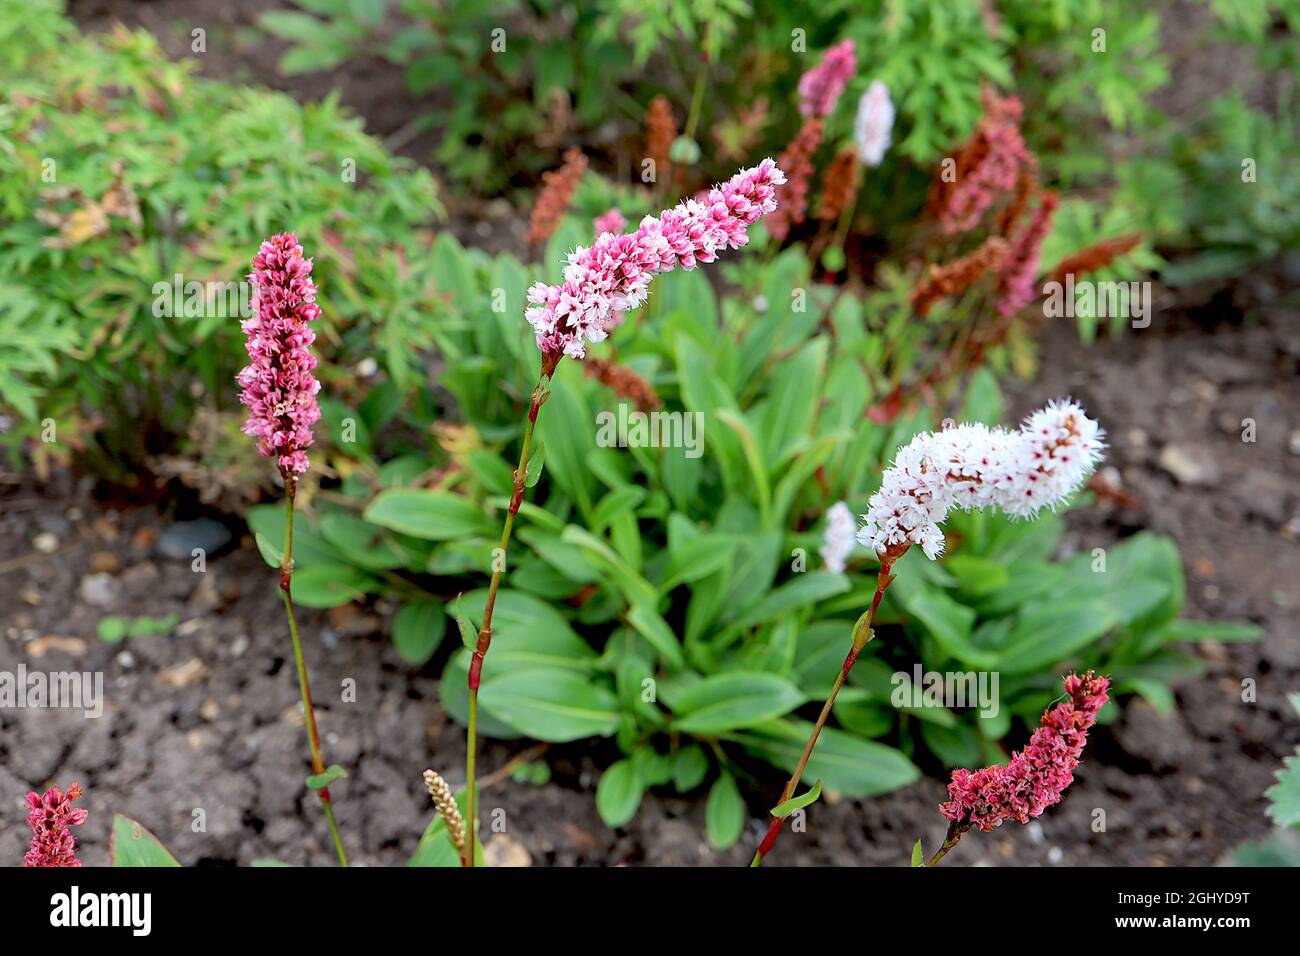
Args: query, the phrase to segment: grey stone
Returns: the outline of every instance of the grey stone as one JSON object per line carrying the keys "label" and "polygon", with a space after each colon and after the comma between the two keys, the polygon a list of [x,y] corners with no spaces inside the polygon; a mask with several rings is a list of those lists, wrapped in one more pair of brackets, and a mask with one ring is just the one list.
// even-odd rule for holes
{"label": "grey stone", "polygon": [[217,552],[231,541],[232,535],[223,523],[207,518],[176,522],[162,529],[157,535],[156,550],[163,556],[177,560],[192,560],[194,549],[202,549],[206,555],[210,556]]}
{"label": "grey stone", "polygon": [[1170,444],[1165,446],[1159,454],[1158,465],[1182,484],[1207,486],[1216,484],[1219,479],[1218,465],[1206,449],[1198,446]]}

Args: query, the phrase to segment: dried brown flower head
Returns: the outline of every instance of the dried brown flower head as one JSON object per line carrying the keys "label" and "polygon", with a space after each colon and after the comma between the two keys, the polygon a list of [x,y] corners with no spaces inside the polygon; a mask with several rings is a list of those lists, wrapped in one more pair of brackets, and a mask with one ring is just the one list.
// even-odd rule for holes
{"label": "dried brown flower head", "polygon": [[1136,233],[1132,233],[1102,240],[1063,259],[1052,271],[1049,280],[1063,283],[1068,275],[1073,274],[1076,278],[1106,267],[1119,257],[1131,251],[1141,243],[1142,236]]}
{"label": "dried brown flower head", "polygon": [[646,156],[655,162],[656,176],[662,176],[670,164],[669,152],[678,134],[677,127],[670,102],[665,96],[660,95],[652,99],[646,112]]}
{"label": "dried brown flower head", "polygon": [[534,244],[543,242],[551,236],[561,221],[580,179],[588,165],[587,159],[579,148],[573,146],[564,154],[564,163],[560,168],[543,174],[543,185],[537,197],[530,216],[528,243]]}
{"label": "dried brown flower head", "polygon": [[821,194],[817,218],[823,221],[834,222],[855,202],[858,191],[858,157],[854,146],[845,146],[835,157],[823,172],[821,183]]}
{"label": "dried brown flower head", "polygon": [[987,239],[971,253],[943,265],[931,264],[925,276],[913,289],[910,295],[911,303],[916,315],[923,316],[939,301],[962,294],[983,276],[1001,268],[1008,253],[1008,243],[1000,237],[994,236]]}
{"label": "dried brown flower head", "polygon": [[589,354],[582,363],[586,375],[601,382],[617,395],[634,403],[640,411],[649,411],[662,407],[662,401],[654,390],[650,383],[631,369],[608,360],[598,358]]}

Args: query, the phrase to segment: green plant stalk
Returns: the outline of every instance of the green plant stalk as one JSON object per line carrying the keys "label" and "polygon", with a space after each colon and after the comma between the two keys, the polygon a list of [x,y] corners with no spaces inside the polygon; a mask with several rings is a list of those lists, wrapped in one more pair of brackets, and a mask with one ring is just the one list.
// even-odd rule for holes
{"label": "green plant stalk", "polygon": [[[893,563],[899,555],[882,556],[877,586],[871,605],[855,625],[852,645],[807,741],[795,770],[783,789],[778,805],[792,798],[796,788],[805,771],[820,734],[829,717],[836,699],[861,650],[873,638],[871,623],[886,589],[894,577],[890,573]],[[773,847],[786,819],[773,815],[768,830],[750,863],[751,868],[759,866]]]}
{"label": "green plant stalk", "polygon": [[469,700],[466,759],[467,787],[467,827],[466,852],[462,862],[465,867],[474,867],[476,832],[477,828],[475,787],[477,732],[477,700],[483,662],[492,642],[491,622],[496,599],[506,564],[506,558],[515,518],[522,503],[526,487],[528,463],[537,416],[549,393],[546,388],[563,353],[543,354],[541,374],[532,395],[517,467],[513,476],[513,492],[504,523],[487,597],[481,625],[467,676]]}
{"label": "green plant stalk", "polygon": [[[285,544],[280,570],[280,589],[288,620],[307,730],[313,775],[321,775],[326,769],[322,756],[307,670],[301,644],[299,630],[291,594],[291,586],[293,567],[292,547],[296,489],[296,477],[282,472],[286,491],[287,515],[286,521]],[[335,848],[341,865],[348,866],[348,861],[338,828],[328,787],[323,787],[316,791],[322,803]]]}
{"label": "green plant stalk", "polygon": [[694,135],[699,119],[707,83],[708,65],[708,60],[704,59],[696,79],[684,134],[685,138],[694,140]]}

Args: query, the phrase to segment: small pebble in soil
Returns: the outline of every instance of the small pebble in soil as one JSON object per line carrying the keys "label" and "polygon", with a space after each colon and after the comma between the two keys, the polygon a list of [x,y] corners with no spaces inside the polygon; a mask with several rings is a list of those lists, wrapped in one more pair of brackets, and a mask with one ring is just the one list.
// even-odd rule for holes
{"label": "small pebble in soil", "polygon": [[34,536],[32,543],[34,550],[42,554],[52,554],[59,548],[59,540],[57,536],[50,532],[41,532]]}
{"label": "small pebble in soil", "polygon": [[112,574],[117,572],[121,568],[117,556],[110,552],[100,551],[94,553],[91,557],[91,571],[95,573],[103,573]]}
{"label": "small pebble in soil", "polygon": [[1158,460],[1159,465],[1183,485],[1212,485],[1218,483],[1219,473],[1217,464],[1206,449],[1198,446],[1170,444],[1165,446],[1161,451]]}
{"label": "small pebble in soil", "polygon": [[1300,428],[1291,432],[1288,446],[1290,454],[1300,456]]}
{"label": "small pebble in soil", "polygon": [[1048,852],[1048,862],[1055,865],[1061,863],[1064,857],[1063,850],[1057,846],[1052,846]]}
{"label": "small pebble in soil", "polygon": [[177,637],[189,637],[199,632],[203,626],[203,619],[200,617],[193,617],[182,622],[175,628],[174,633]]}
{"label": "small pebble in soil", "polygon": [[162,556],[177,560],[192,560],[194,549],[200,549],[208,556],[212,556],[232,540],[231,532],[220,522],[205,517],[192,520],[175,522],[159,531],[155,544],[156,549]]}
{"label": "small pebble in soil", "polygon": [[118,584],[116,579],[111,575],[104,573],[95,573],[84,576],[80,582],[79,593],[82,601],[94,607],[101,608],[107,608],[116,603],[118,595]]}
{"label": "small pebble in soil", "polygon": [[519,842],[504,834],[498,834],[489,840],[483,847],[485,865],[491,867],[530,867],[532,862],[531,856],[526,848]]}

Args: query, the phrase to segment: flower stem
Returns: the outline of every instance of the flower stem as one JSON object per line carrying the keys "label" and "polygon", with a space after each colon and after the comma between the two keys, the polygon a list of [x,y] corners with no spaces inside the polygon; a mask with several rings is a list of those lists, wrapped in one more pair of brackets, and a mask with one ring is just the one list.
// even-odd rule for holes
{"label": "flower stem", "polygon": [[513,476],[513,492],[504,523],[484,610],[482,622],[468,672],[469,709],[468,713],[466,762],[467,782],[467,827],[466,852],[462,864],[473,868],[477,825],[475,781],[477,734],[477,702],[482,666],[492,638],[491,623],[496,599],[506,564],[506,556],[515,518],[522,503],[526,487],[527,468],[537,416],[549,393],[547,389],[552,375],[563,353],[544,353],[539,381],[533,391],[517,467]]}
{"label": "flower stem", "polygon": [[694,139],[696,128],[699,120],[706,87],[710,63],[709,49],[712,32],[711,26],[706,33],[703,54],[700,67],[696,77],[684,135],[688,139]]}
{"label": "flower stem", "polygon": [[[293,567],[292,547],[296,489],[296,478],[288,473],[283,475],[287,496],[287,514],[284,551],[280,569],[280,587],[289,625],[308,736],[313,776],[325,772],[325,765],[322,757],[307,670],[301,644],[299,630],[291,594],[291,586]],[[322,803],[335,848],[341,865],[348,866],[348,862],[335,817],[328,787],[323,787],[316,791]]]}
{"label": "flower stem", "polygon": [[926,867],[933,867],[958,843],[969,826],[959,826],[956,822],[951,822],[943,843],[927,863]]}
{"label": "flower stem", "polygon": [[[797,786],[805,771],[820,734],[829,717],[836,699],[861,650],[873,638],[871,623],[886,589],[893,578],[890,572],[895,558],[882,556],[877,586],[871,605],[855,626],[852,645],[806,743],[796,768],[786,784],[778,803],[783,803],[793,797]],[[767,832],[750,863],[751,868],[759,866],[773,847],[786,818],[773,816]]]}

